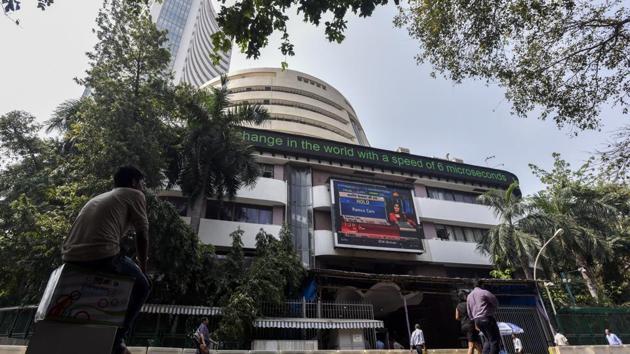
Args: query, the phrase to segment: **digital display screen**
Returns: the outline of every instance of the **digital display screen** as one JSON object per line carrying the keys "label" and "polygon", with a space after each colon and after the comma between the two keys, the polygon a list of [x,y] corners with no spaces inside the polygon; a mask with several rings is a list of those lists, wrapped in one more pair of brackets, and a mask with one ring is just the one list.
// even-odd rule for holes
{"label": "digital display screen", "polygon": [[352,182],[337,180],[331,180],[331,189],[333,204],[332,212],[335,234],[335,246],[342,247],[396,251],[422,253],[423,249],[422,244],[423,232],[415,211],[411,190],[381,185]]}

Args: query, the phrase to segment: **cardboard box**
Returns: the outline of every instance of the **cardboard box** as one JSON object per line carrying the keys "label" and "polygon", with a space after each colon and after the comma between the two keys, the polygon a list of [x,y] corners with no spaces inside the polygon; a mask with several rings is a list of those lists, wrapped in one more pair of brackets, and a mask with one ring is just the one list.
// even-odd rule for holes
{"label": "cardboard box", "polygon": [[43,296],[39,304],[35,317],[35,321],[48,320],[81,323],[98,324],[121,327],[123,323],[134,282],[133,278],[115,274],[98,272],[68,264],[64,264],[52,272]]}

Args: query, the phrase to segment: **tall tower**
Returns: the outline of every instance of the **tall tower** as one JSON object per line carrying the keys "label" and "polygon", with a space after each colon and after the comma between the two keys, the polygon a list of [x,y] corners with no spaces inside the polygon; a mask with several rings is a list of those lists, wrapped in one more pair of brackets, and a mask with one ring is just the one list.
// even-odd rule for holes
{"label": "tall tower", "polygon": [[229,71],[230,53],[221,53],[221,59],[217,66],[212,63],[210,56],[213,52],[213,48],[210,37],[214,33],[218,31],[218,25],[216,21],[216,14],[210,0],[165,0],[160,3],[155,3],[151,9],[151,14],[159,29],[168,31],[168,47],[171,53],[171,68],[174,73],[174,79],[176,83],[185,82],[198,87],[204,83]]}

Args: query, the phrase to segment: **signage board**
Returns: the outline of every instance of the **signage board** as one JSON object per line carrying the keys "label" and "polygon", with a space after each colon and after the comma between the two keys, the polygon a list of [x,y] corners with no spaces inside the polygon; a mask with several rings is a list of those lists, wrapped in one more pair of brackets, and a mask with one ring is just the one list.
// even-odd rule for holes
{"label": "signage board", "polygon": [[350,144],[346,144],[333,141],[249,128],[243,128],[242,137],[256,149],[260,151],[289,154],[296,156],[354,164],[428,176],[480,184],[505,189],[513,182],[517,180],[516,176],[506,171],[444,160]]}
{"label": "signage board", "polygon": [[423,249],[422,241],[423,235],[422,226],[419,222],[416,214],[411,190],[374,184],[369,184],[337,180],[331,180],[332,208],[332,215],[335,243],[336,247],[356,248],[405,252],[422,253]]}

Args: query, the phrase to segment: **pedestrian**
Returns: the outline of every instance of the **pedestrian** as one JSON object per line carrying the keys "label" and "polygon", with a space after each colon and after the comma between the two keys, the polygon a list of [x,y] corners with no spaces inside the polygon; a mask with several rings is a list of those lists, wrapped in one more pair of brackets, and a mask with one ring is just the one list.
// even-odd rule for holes
{"label": "pedestrian", "polygon": [[412,333],[410,340],[410,344],[411,348],[416,350],[418,354],[422,354],[426,347],[425,339],[422,331],[419,324],[415,324],[415,329]]}
{"label": "pedestrian", "polygon": [[569,345],[569,341],[568,340],[562,333],[558,332],[557,332],[554,337],[554,340],[557,346],[564,346]]}
{"label": "pedestrian", "polygon": [[385,344],[382,340],[378,339],[376,341],[376,349],[380,350],[384,350],[385,348]]}
{"label": "pedestrian", "polygon": [[518,354],[523,353],[523,346],[521,340],[515,335],[517,334],[512,334],[512,339],[515,352],[516,353]]}
{"label": "pedestrian", "polygon": [[497,322],[494,316],[498,306],[498,300],[491,292],[483,288],[484,284],[480,280],[476,280],[472,291],[467,297],[467,307],[468,315],[475,324],[475,325],[483,334],[485,338],[483,345],[483,354],[499,354],[500,348],[500,334]]}
{"label": "pedestrian", "polygon": [[620,338],[615,334],[611,332],[610,331],[609,329],[605,329],[605,333],[607,341],[608,341],[609,345],[614,346],[619,346],[623,345],[623,344]]}
{"label": "pedestrian", "polygon": [[467,345],[468,349],[467,354],[474,354],[475,348],[479,354],[482,350],[480,337],[479,332],[475,327],[473,322],[468,315],[467,304],[467,291],[461,290],[458,295],[460,301],[456,307],[455,316],[456,320],[460,321],[460,325],[461,331],[465,336],[467,341]]}
{"label": "pedestrian", "polygon": [[210,337],[210,333],[208,327],[209,322],[207,317],[203,317],[200,324],[195,333],[195,339],[197,343],[197,354],[205,354],[209,353],[210,348],[209,344],[213,342]]}
{"label": "pedestrian", "polygon": [[[134,284],[131,292],[123,325],[118,329],[113,344],[112,354],[130,354],[124,343],[123,338],[131,330],[138,315],[150,292],[150,284],[145,274],[148,256],[148,221],[146,211],[146,202],[144,194],[144,173],[132,166],[124,166],[119,168],[113,177],[114,189],[90,199],[80,211],[72,226],[69,234],[62,245],[62,259],[64,263],[73,264],[93,271],[119,274],[134,278]],[[131,227],[135,230],[137,256],[135,261],[121,254],[120,241]]]}

